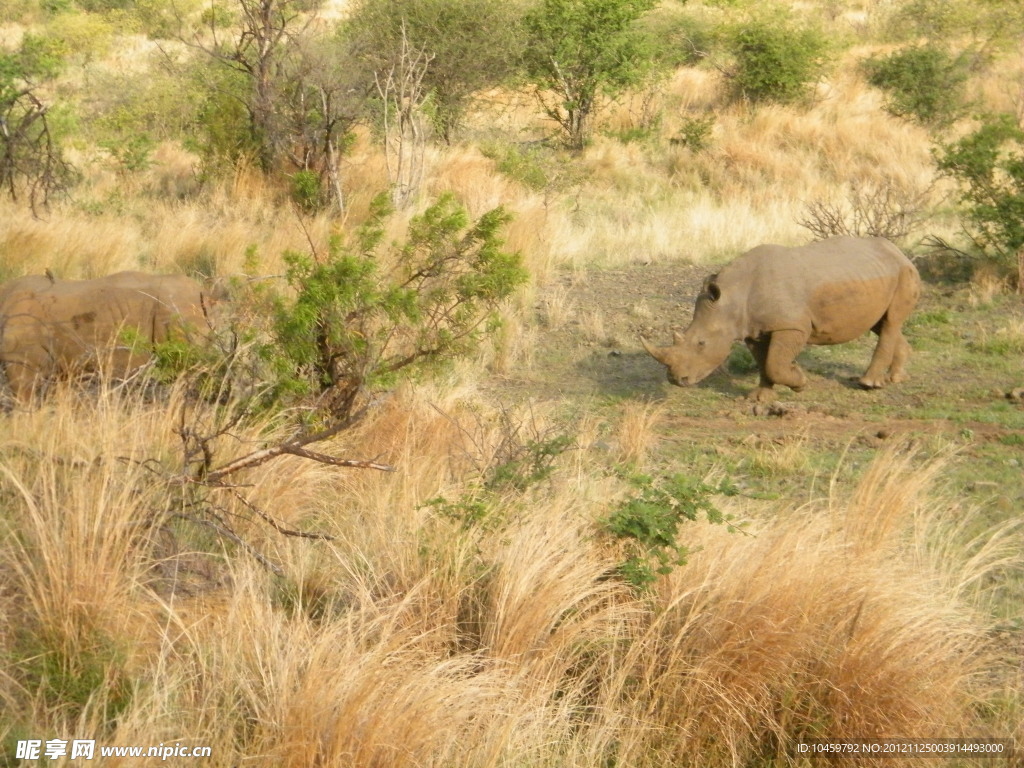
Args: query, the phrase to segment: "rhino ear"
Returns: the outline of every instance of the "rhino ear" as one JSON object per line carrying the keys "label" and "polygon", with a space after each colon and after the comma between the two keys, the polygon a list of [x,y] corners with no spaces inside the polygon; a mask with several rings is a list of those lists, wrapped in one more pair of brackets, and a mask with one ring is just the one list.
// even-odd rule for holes
{"label": "rhino ear", "polygon": [[717,302],[721,297],[721,290],[716,282],[710,281],[706,285],[706,292],[712,303]]}

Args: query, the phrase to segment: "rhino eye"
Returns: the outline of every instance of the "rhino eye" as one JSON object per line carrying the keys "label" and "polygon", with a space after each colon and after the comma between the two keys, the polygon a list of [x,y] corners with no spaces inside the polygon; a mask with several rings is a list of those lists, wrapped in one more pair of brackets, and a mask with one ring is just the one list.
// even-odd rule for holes
{"label": "rhino eye", "polygon": [[704,348],[706,345],[706,341],[702,339],[699,339],[697,343],[697,347],[700,348]]}

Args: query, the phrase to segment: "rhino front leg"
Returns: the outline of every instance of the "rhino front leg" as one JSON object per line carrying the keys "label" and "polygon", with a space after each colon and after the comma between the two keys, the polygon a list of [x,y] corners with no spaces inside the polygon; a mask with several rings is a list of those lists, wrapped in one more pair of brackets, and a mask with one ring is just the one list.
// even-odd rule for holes
{"label": "rhino front leg", "polygon": [[748,338],[744,340],[746,345],[754,358],[759,372],[759,386],[749,394],[749,398],[758,401],[768,401],[774,397],[773,387],[774,383],[767,375],[767,363],[770,337],[764,336],[757,338]]}
{"label": "rhino front leg", "polygon": [[807,334],[798,330],[785,330],[772,332],[768,346],[768,350],[764,372],[764,376],[771,382],[789,387],[795,391],[802,389],[805,385],[807,380],[805,374],[796,362],[796,358],[806,345]]}
{"label": "rhino front leg", "polygon": [[751,392],[748,397],[758,401],[768,401],[774,397],[773,386],[779,384],[798,391],[806,384],[806,375],[794,360],[806,344],[807,334],[799,330],[775,331],[768,336],[746,342],[758,364],[760,372],[760,380],[758,388]]}

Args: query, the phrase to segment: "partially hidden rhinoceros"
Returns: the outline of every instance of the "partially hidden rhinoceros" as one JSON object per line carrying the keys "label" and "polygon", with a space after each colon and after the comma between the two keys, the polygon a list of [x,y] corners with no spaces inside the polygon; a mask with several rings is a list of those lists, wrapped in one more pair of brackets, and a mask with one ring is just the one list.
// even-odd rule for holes
{"label": "partially hidden rhinoceros", "polygon": [[90,280],[58,280],[49,275],[21,277],[0,286],[0,365],[13,396],[27,401],[36,389],[57,376],[102,369],[117,377],[127,376],[151,358],[151,344],[165,341],[177,335],[208,330],[206,315],[208,298],[199,284],[184,275],[154,275],[128,271]]}
{"label": "partially hidden rhinoceros", "polygon": [[760,369],[760,386],[749,395],[756,400],[770,400],[775,383],[799,390],[806,384],[806,375],[794,360],[805,345],[831,345],[851,341],[870,330],[878,335],[878,342],[867,371],[858,381],[867,389],[905,380],[904,366],[911,352],[901,327],[916,305],[921,290],[918,270],[902,252],[886,239],[842,236],[797,247],[761,245],[740,256],[717,273],[707,278],[696,300],[693,321],[683,333],[675,332],[673,346],[658,348],[641,339],[649,354],[667,367],[669,381],[680,386],[697,384],[725,361],[734,341],[744,340]]}

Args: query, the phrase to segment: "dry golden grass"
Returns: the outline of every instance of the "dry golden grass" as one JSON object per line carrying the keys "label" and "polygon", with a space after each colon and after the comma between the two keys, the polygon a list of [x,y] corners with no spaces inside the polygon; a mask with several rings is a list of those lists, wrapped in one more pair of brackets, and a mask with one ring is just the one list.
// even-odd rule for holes
{"label": "dry golden grass", "polygon": [[[670,763],[700,753],[708,763],[737,764],[756,754],[766,758],[784,754],[786,741],[799,733],[805,737],[937,733],[961,734],[976,727],[963,717],[970,705],[968,692],[984,664],[982,628],[971,609],[933,591],[936,573],[954,580],[979,577],[1012,550],[1012,539],[1001,537],[1001,551],[965,566],[962,557],[949,560],[943,540],[957,524],[959,510],[935,508],[925,493],[942,462],[920,469],[909,455],[890,452],[879,457],[849,504],[833,498],[829,514],[815,504],[767,524],[755,524],[746,536],[729,535],[720,529],[706,528],[692,541],[704,547],[663,585],[660,594],[664,610],[651,625],[641,645],[647,666],[642,681],[651,692],[650,710],[666,729],[675,725],[682,734],[661,756]],[[927,544],[906,554],[907,539]],[[686,675],[671,674],[676,664],[686,666]]]}
{"label": "dry golden grass", "polygon": [[618,429],[618,448],[620,459],[625,465],[642,466],[659,440],[659,424],[664,419],[666,408],[663,404],[638,402],[629,402],[624,404]]}
{"label": "dry golden grass", "polygon": [[[542,410],[488,410],[469,387],[405,387],[380,404],[363,424],[328,447],[340,455],[377,458],[399,467],[395,474],[334,470],[293,458],[239,477],[245,496],[288,525],[332,533],[335,543],[283,538],[258,521],[239,521],[235,529],[282,566],[285,576],[272,577],[242,550],[229,554],[200,593],[153,591],[154,542],[137,524],[166,502],[149,457],[175,467],[180,399],[148,404],[110,391],[87,409],[69,389],[40,409],[11,414],[12,431],[0,446],[0,491],[9,502],[3,523],[20,535],[4,537],[1,612],[31,634],[37,653],[94,659],[104,679],[133,681],[114,722],[102,715],[113,694],[87,687],[73,699],[23,690],[24,665],[0,676],[0,691],[21,728],[93,733],[112,743],[186,742],[213,746],[211,765],[235,765],[240,758],[257,765],[592,765],[611,759],[630,765],[729,765],[780,752],[797,736],[968,734],[977,727],[970,714],[984,666],[984,621],[972,597],[990,569],[1020,560],[1007,529],[972,544],[955,532],[972,513],[929,495],[943,466],[897,448],[878,457],[855,494],[753,522],[746,535],[692,523],[682,533],[696,553],[647,599],[609,578],[617,552],[595,534],[594,521],[620,493],[613,477],[598,481],[594,468],[607,460],[593,436],[602,425],[580,423],[577,449],[563,457],[563,475],[526,496],[502,492],[478,524],[468,525],[423,502],[440,494],[453,501],[504,459],[510,439],[547,434],[553,423]],[[616,433],[622,457],[642,464],[656,435],[662,407],[651,404],[628,411]],[[273,436],[256,425],[218,443],[225,459]],[[5,654],[26,641],[4,632]],[[178,527],[179,547],[191,539]]]}
{"label": "dry golden grass", "polygon": [[807,432],[801,433],[770,440],[763,440],[756,442],[751,459],[751,468],[757,472],[773,476],[803,472],[810,469],[810,446]]}

